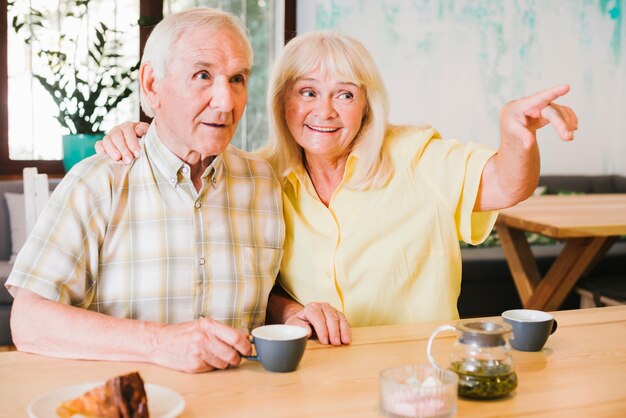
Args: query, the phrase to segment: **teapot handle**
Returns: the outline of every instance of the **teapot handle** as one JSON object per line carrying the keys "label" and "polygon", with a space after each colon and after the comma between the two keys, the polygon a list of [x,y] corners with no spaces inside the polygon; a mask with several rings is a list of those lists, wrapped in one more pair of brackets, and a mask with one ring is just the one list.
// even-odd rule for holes
{"label": "teapot handle", "polygon": [[427,349],[427,355],[430,362],[432,366],[442,368],[437,363],[432,353],[432,345],[437,334],[443,331],[456,331],[456,327],[449,325],[444,325],[437,328],[431,335],[428,342]]}

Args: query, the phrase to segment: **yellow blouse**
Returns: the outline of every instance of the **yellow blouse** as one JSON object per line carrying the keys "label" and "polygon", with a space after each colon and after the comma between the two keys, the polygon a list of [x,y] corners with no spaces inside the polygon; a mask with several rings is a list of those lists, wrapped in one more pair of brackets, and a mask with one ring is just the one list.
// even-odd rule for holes
{"label": "yellow blouse", "polygon": [[353,327],[450,319],[458,318],[457,301],[460,289],[461,272],[460,239],[473,244],[481,243],[490,233],[498,212],[472,212],[478,190],[483,167],[494,151],[473,143],[466,145],[454,140],[443,140],[433,128],[401,127],[390,131],[386,138],[393,160],[394,174],[385,187],[363,191],[348,190],[344,186],[359,163],[359,156],[353,151],[347,162],[343,181],[332,196],[328,209],[319,199],[306,172],[293,172],[288,175],[283,195],[286,235],[283,259],[278,280],[285,290],[301,304],[324,300],[343,312]]}

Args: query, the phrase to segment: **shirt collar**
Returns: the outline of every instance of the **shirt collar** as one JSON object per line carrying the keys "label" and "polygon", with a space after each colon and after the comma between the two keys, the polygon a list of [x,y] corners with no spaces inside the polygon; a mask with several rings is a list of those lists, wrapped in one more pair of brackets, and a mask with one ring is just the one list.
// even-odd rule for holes
{"label": "shirt collar", "polygon": [[[218,154],[214,159],[210,165],[207,168],[202,175],[202,178],[207,180],[211,182],[212,187],[216,188],[218,183],[223,175],[225,168],[225,163],[224,159],[223,154]],[[210,175],[210,179],[208,178]]]}
{"label": "shirt collar", "polygon": [[297,193],[299,183],[300,184],[303,183],[304,179],[307,174],[303,166],[300,164],[296,167],[290,167],[286,172],[285,178],[292,186]]}
{"label": "shirt collar", "polygon": [[344,173],[343,182],[346,182],[350,180],[354,174],[358,162],[361,158],[359,151],[358,149],[352,151],[348,157],[346,164]]}
{"label": "shirt collar", "polygon": [[[158,171],[166,178],[170,185],[175,187],[184,179],[190,180],[190,167],[163,144],[157,133],[154,121],[150,126],[145,136],[145,145],[146,149]],[[211,185],[215,188],[224,171],[224,160],[222,154],[216,156],[210,165],[203,171],[202,178],[204,179],[210,176]]]}

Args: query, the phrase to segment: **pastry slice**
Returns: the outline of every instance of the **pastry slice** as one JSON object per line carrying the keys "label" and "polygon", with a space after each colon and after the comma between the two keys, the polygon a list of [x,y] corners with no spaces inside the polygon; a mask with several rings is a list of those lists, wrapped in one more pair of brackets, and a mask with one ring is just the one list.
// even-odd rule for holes
{"label": "pastry slice", "polygon": [[57,416],[64,418],[68,418],[78,414],[90,418],[149,418],[146,392],[143,381],[138,372],[128,374],[110,379],[103,385],[96,387],[76,398],[62,403],[57,409]]}

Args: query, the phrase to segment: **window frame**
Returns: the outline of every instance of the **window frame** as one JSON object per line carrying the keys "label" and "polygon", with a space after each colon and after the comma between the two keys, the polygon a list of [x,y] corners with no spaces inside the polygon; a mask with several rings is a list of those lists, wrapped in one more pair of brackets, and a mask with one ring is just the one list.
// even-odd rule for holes
{"label": "window frame", "polygon": [[[13,160],[9,159],[8,128],[8,59],[7,52],[8,32],[7,14],[8,0],[0,0],[0,64],[0,102],[0,178],[12,178],[21,177],[23,168],[28,167],[37,167],[38,171],[53,176],[63,176],[65,171],[61,160]],[[140,25],[139,35],[140,39],[140,56],[153,24],[163,18],[162,11],[163,7],[162,0],[140,0],[140,13],[141,21],[146,23]],[[284,0],[284,42],[286,43],[296,35],[296,0]],[[141,120],[148,120],[141,111]]]}

